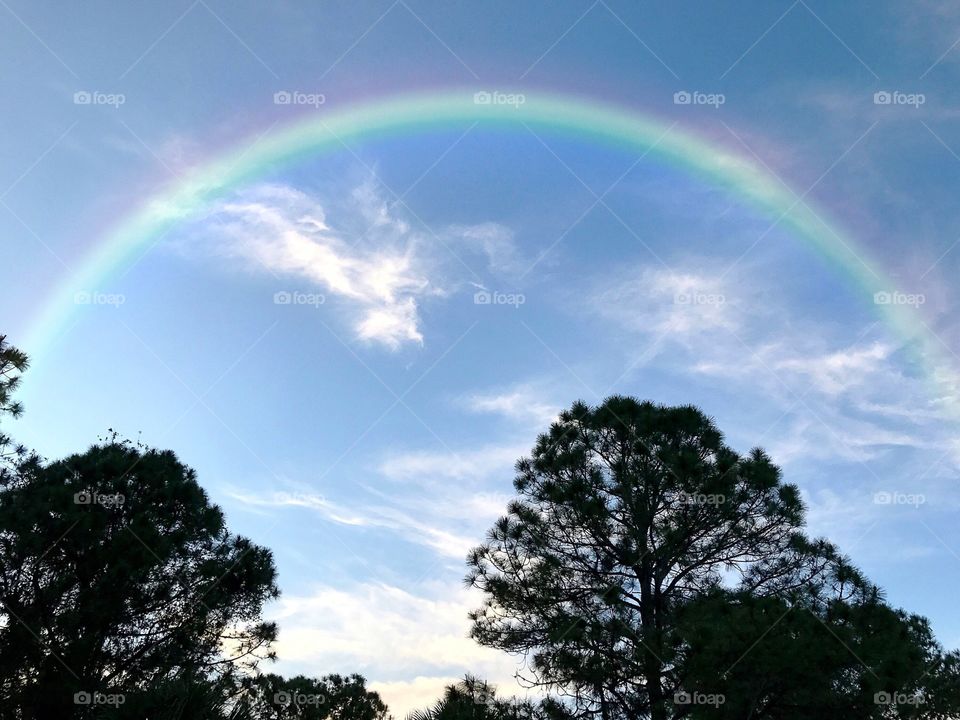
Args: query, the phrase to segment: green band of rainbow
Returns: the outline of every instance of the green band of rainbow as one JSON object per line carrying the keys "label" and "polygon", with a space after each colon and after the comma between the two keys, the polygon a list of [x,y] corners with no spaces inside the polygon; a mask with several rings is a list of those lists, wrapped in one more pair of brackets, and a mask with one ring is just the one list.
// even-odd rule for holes
{"label": "green band of rainbow", "polygon": [[[333,112],[322,108],[255,141],[243,143],[191,172],[187,178],[138,208],[98,242],[75,275],[57,291],[39,315],[25,344],[35,357],[64,331],[76,311],[74,292],[101,288],[127,259],[158,241],[169,229],[228,192],[282,166],[330,150],[342,149],[345,143],[379,136],[402,135],[469,126],[472,122],[515,130],[525,127],[618,145],[667,163],[747,202],[797,236],[863,291],[865,302],[874,303],[874,293],[893,292],[897,286],[869,257],[869,253],[852,238],[811,207],[760,164],[650,116],[570,95],[525,92],[520,103],[497,102],[504,98],[476,98],[473,90],[451,90],[401,95],[357,104]],[[939,342],[913,306],[889,304],[876,307],[894,333],[918,351],[929,374],[936,380],[954,377]]]}

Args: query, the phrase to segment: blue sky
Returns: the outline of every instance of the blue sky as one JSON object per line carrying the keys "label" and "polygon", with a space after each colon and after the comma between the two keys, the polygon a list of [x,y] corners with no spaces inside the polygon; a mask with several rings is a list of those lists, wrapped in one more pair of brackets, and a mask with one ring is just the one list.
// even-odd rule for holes
{"label": "blue sky", "polygon": [[[957,525],[957,274],[960,264],[959,10],[948,2],[882,3],[420,2],[226,3],[210,0],[132,6],[93,2],[67,8],[7,0],[0,3],[5,108],[0,120],[0,284],[5,290],[2,329],[35,360],[21,393],[28,412],[9,430],[51,458],[85,447],[109,429],[177,451],[227,512],[232,527],[275,550],[284,597],[268,609],[281,624],[278,671],[292,673],[363,672],[399,712],[435,697],[443,685],[470,670],[513,689],[514,660],[468,642],[466,612],[477,600],[462,587],[463,557],[502,510],[511,493],[512,465],[561,407],[615,392],[704,407],[738,450],[764,445],[806,495],[812,532],[833,538],[902,607],[928,615],[945,645],[960,646],[960,626],[950,600],[960,589],[960,529]],[[844,230],[916,301],[915,323],[937,338],[945,363],[921,355],[883,320],[872,298],[793,233],[724,190],[663,162],[579,137],[469,125],[362,141],[259,176],[205,208],[88,290],[100,300],[69,309],[68,330],[41,349],[28,346],[41,310],[124,215],[224,149],[252,143],[300,114],[327,113],[392,94],[446,88],[559,92],[640,111],[751,159]],[[324,95],[318,107],[277,107],[273,94],[285,90]],[[722,95],[721,105],[675,105],[675,92]],[[83,93],[102,93],[89,105],[73,101]],[[497,301],[478,305],[478,291]]]}

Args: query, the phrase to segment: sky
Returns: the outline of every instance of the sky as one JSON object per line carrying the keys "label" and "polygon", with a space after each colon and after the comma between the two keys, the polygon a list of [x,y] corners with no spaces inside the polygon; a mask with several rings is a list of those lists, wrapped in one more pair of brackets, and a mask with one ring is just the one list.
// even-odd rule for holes
{"label": "sky", "polygon": [[[960,346],[957,276],[960,265],[960,8],[949,2],[487,2],[194,2],[54,4],[0,0],[3,112],[0,116],[0,330],[33,358],[20,395],[27,411],[7,431],[51,459],[84,449],[109,431],[176,451],[226,513],[231,528],[274,550],[283,595],[265,611],[281,625],[276,671],[289,674],[363,673],[399,714],[435,700],[444,685],[471,671],[514,693],[517,660],[467,640],[467,614],[480,600],[463,585],[465,555],[504,510],[512,492],[513,465],[563,407],[616,393],[704,408],[739,452],[762,445],[805,495],[809,532],[834,540],[898,606],[926,615],[945,647],[960,647],[960,530],[957,495]],[[646,132],[631,140],[566,120],[612,110]],[[460,112],[441,119],[427,98],[458,97]],[[327,143],[297,143],[298,126],[331,132]],[[414,122],[392,116],[407,98]],[[753,168],[745,182],[729,180],[742,167]]]}

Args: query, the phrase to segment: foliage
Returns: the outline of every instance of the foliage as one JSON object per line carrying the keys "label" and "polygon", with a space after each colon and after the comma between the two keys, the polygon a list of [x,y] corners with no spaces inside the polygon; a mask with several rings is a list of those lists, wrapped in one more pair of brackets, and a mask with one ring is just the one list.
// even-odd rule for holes
{"label": "foliage", "polygon": [[410,714],[406,720],[567,720],[572,717],[563,706],[549,699],[537,704],[530,700],[506,699],[497,697],[495,688],[486,682],[468,675],[462,682],[447,687],[442,698],[431,708]]}
{"label": "foliage", "polygon": [[277,627],[259,620],[263,603],[279,594],[271,552],[227,531],[222,511],[211,502],[191,471],[171,452],[145,449],[114,441],[54,463],[26,462],[4,473],[0,485],[0,699],[5,707],[19,707],[19,717],[68,716],[76,693],[122,694],[131,700],[147,690],[191,680],[222,677],[273,655],[269,648]]}
{"label": "foliage", "polygon": [[718,701],[706,707],[682,701],[688,692],[730,694],[729,717],[815,717],[826,708],[843,708],[848,717],[874,717],[873,693],[895,688],[907,692],[936,680],[931,669],[944,659],[920,619],[890,610],[875,589],[825,540],[810,541],[802,532],[804,509],[796,487],[782,482],[780,471],[760,448],[742,456],[727,446],[713,422],[695,407],[669,407],[613,396],[595,409],[576,402],[537,440],[531,458],[518,461],[515,485],[518,495],[482,545],[470,552],[467,582],[484,592],[484,604],[472,614],[472,636],[481,643],[524,657],[530,670],[524,681],[562,693],[580,717],[662,719],[720,712]]}
{"label": "foliage", "polygon": [[[22,374],[28,367],[29,361],[25,353],[8,343],[5,335],[0,335],[0,417],[7,415],[16,418],[22,414],[24,408],[20,402],[13,399],[13,395],[20,385]],[[27,450],[21,446],[14,447],[12,451],[7,452],[11,444],[11,438],[0,431],[0,458],[8,455],[23,456]]]}
{"label": "foliage", "polygon": [[343,676],[334,674],[318,679],[312,679],[301,675],[287,679],[275,674],[266,674],[246,679],[242,682],[243,692],[234,708],[235,716],[255,720],[325,720],[330,717],[339,720],[387,720],[389,716],[387,708],[377,693],[366,688],[364,678],[358,675]]}
{"label": "foliage", "polygon": [[834,599],[824,609],[779,598],[721,591],[690,604],[682,612],[677,635],[684,645],[682,662],[678,663],[682,689],[675,698],[676,712],[692,718],[845,718],[940,717],[935,708],[950,705],[955,712],[957,704],[936,688],[954,672],[941,666],[945,657],[932,636],[928,623],[922,618],[895,610],[878,600]]}
{"label": "foliage", "polygon": [[[614,396],[595,409],[577,402],[536,442],[531,458],[517,462],[516,498],[469,559],[468,582],[484,592],[484,605],[470,615],[475,640],[526,658],[526,682],[560,694],[538,702],[499,698],[491,685],[471,676],[447,688],[434,707],[412,714],[407,720],[739,719],[778,720],[921,718],[944,720],[960,715],[960,653],[943,651],[925,618],[892,608],[870,582],[826,540],[811,540],[802,533],[804,509],[796,487],[782,482],[779,470],[759,448],[742,456],[727,446],[715,424],[695,407],[666,407]],[[126,720],[390,720],[387,707],[360,675],[288,678],[259,672],[259,661],[272,658],[277,627],[260,619],[264,603],[279,596],[271,551],[229,532],[222,513],[175,454],[108,437],[86,451],[49,464],[0,433],[0,717],[17,720],[111,717]],[[23,412],[13,396],[29,360],[0,335],[0,417]]]}

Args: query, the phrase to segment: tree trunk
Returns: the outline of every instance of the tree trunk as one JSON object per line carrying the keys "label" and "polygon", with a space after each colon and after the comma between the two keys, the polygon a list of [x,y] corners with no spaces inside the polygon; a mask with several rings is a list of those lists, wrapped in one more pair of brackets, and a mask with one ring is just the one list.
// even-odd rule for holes
{"label": "tree trunk", "polygon": [[653,587],[653,566],[645,560],[640,567],[640,578],[641,600],[640,604],[641,626],[641,635],[644,647],[644,655],[643,672],[650,704],[650,720],[667,720],[667,713],[664,701],[661,678],[662,674],[662,663],[659,656],[659,643],[654,639],[660,637],[657,632],[656,603]]}

